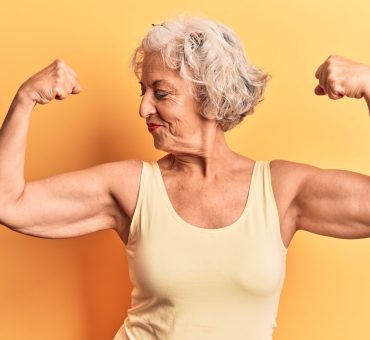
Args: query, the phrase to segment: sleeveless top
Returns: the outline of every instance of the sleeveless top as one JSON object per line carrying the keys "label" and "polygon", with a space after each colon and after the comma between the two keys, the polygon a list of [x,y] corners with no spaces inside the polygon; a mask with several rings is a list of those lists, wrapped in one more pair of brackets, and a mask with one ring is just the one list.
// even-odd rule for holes
{"label": "sleeveless top", "polygon": [[114,340],[271,340],[276,323],[276,317],[280,295],[285,276],[285,262],[287,250],[281,239],[278,211],[271,184],[269,161],[256,161],[253,170],[247,202],[241,215],[236,221],[228,226],[214,229],[202,228],[188,223],[177,214],[168,196],[158,163],[143,161],[138,197],[130,228],[128,241],[126,248],[130,279],[133,285],[131,296],[131,306],[127,312],[127,316],[115,335]]}

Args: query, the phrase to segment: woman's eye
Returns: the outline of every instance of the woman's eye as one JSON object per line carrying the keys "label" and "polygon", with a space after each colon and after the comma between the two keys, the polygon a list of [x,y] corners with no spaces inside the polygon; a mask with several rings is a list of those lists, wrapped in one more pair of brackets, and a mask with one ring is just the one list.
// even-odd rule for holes
{"label": "woman's eye", "polygon": [[161,91],[155,91],[155,96],[157,99],[161,99],[165,98],[168,94],[167,92]]}
{"label": "woman's eye", "polygon": [[[168,94],[167,92],[158,90],[156,91],[154,91],[154,95],[156,98],[160,100],[160,99],[164,99]],[[140,96],[144,96],[146,91],[145,90],[141,90],[141,92]]]}

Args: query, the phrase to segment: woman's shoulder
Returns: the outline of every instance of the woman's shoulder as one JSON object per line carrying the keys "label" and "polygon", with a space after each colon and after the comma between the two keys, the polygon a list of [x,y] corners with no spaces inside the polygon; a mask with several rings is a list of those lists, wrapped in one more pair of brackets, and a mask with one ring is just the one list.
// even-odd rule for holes
{"label": "woman's shoulder", "polygon": [[137,194],[140,183],[141,175],[145,161],[138,159],[132,158],[128,159],[107,163],[106,164],[109,168],[106,173],[108,178],[107,179],[110,183],[111,192],[114,197],[125,213],[129,216],[131,215]]}
{"label": "woman's shoulder", "polygon": [[282,179],[286,177],[290,181],[296,182],[299,181],[307,175],[321,168],[313,165],[287,160],[278,159],[274,159],[269,161],[270,165],[270,170],[278,177]]}
{"label": "woman's shoulder", "polygon": [[300,187],[307,175],[311,174],[320,168],[309,164],[286,160],[278,159],[274,159],[269,161],[270,166],[271,184],[278,204],[283,211],[292,205]]}

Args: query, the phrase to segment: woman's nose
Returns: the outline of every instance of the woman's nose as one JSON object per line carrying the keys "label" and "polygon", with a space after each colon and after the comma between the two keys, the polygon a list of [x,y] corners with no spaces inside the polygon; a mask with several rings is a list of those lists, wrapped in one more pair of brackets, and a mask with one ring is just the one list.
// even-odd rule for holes
{"label": "woman's nose", "polygon": [[151,98],[150,93],[149,95],[148,90],[143,96],[140,104],[139,113],[142,118],[146,119],[148,115],[156,113],[156,109],[152,99]]}

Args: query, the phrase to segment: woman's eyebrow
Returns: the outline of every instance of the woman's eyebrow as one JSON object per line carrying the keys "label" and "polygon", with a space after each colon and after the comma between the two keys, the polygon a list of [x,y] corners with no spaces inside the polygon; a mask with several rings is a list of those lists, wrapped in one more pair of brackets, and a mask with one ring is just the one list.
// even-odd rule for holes
{"label": "woman's eyebrow", "polygon": [[165,85],[169,85],[171,86],[166,80],[162,79],[158,80],[156,80],[152,82],[152,86],[154,87],[154,86],[163,84]]}
{"label": "woman's eyebrow", "polygon": [[[154,80],[151,84],[152,87],[154,87],[154,86],[163,84],[168,86],[172,88],[173,89],[175,89],[175,87],[170,83],[164,79],[157,79],[159,80]],[[143,86],[145,85],[140,81],[139,84]]]}

